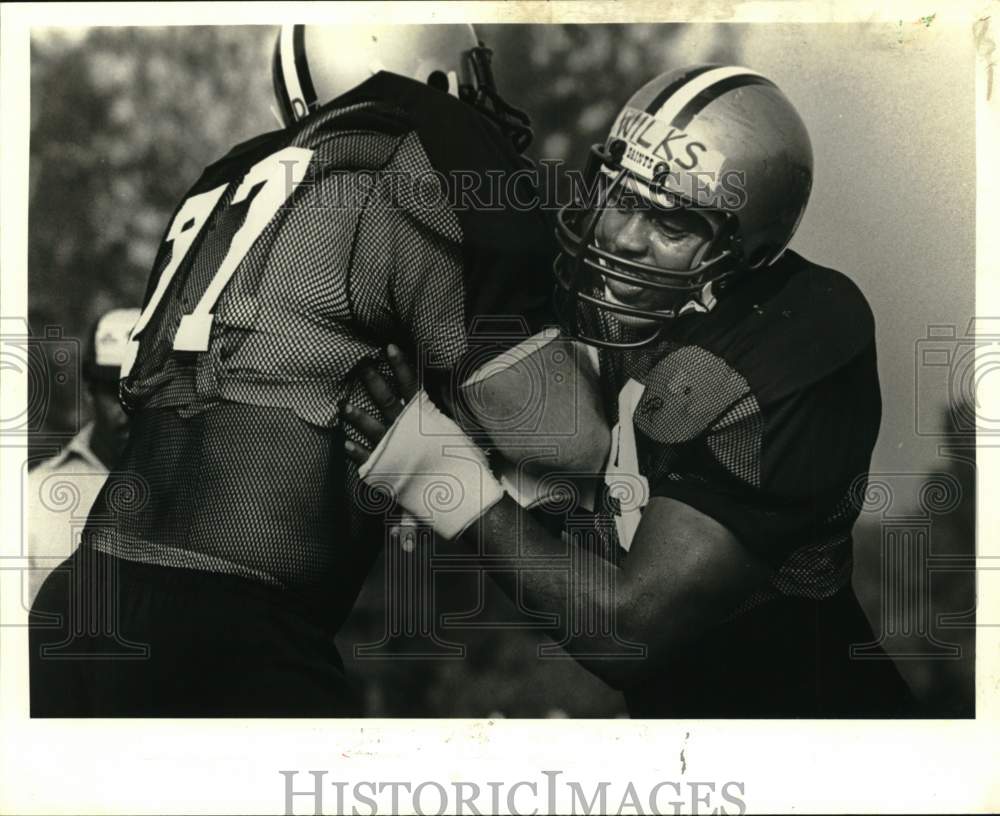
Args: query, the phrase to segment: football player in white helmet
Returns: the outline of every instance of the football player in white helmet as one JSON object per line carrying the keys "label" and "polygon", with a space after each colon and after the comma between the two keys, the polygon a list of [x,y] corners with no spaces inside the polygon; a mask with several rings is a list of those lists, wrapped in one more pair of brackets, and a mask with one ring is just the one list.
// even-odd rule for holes
{"label": "football player in white helmet", "polygon": [[532,133],[528,114],[504,101],[497,90],[492,71],[492,51],[479,42],[472,26],[462,24],[410,25],[366,25],[314,26],[290,25],[282,27],[273,52],[272,76],[282,124],[287,126],[308,116],[324,103],[340,96],[381,71],[406,77],[461,99],[495,122],[510,136],[518,153],[522,153],[531,142]]}
{"label": "football player in white helmet", "polygon": [[[370,444],[348,448],[367,481],[391,489],[407,509],[428,518],[443,536],[462,536],[509,568],[497,577],[516,598],[518,574],[528,606],[564,617],[561,645],[585,666],[623,691],[634,716],[890,716],[909,711],[910,692],[889,660],[851,660],[851,645],[868,643],[868,657],[878,652],[872,631],[851,589],[852,528],[860,509],[881,413],[872,314],[861,292],[847,277],[787,250],[809,200],[813,161],[807,130],[791,102],[769,78],[740,66],[698,65],[660,75],[633,94],[592,156],[590,200],[576,202],[560,214],[559,236],[564,250],[555,267],[566,334],[596,346],[605,413],[614,424],[602,498],[592,530],[575,530],[577,538],[600,538],[602,560],[582,558],[585,547],[571,548],[566,570],[533,570],[532,559],[566,559],[566,544],[523,510],[512,490],[493,476],[479,450],[413,386],[402,409],[385,381],[371,383],[388,429],[376,418],[351,411]],[[420,473],[460,473],[468,498],[460,507],[426,507]],[[450,456],[412,441],[427,429],[450,440]]]}
{"label": "football player in white helmet", "polygon": [[[356,467],[344,454],[344,439],[363,440],[338,414],[345,399],[369,408],[358,363],[390,373],[381,349],[391,342],[422,363],[430,390],[444,393],[494,357],[553,323],[549,272],[557,247],[544,216],[502,200],[489,210],[464,208],[449,195],[426,197],[418,187],[420,179],[523,175],[531,129],[526,115],[504,102],[493,83],[490,52],[465,25],[321,27],[283,27],[276,40],[272,70],[283,127],[241,144],[206,169],[174,211],[165,233],[121,372],[120,397],[132,417],[131,434],[115,473],[96,500],[76,555],[40,591],[34,610],[62,615],[62,627],[32,629],[31,701],[33,716],[140,715],[338,715],[359,711],[333,642],[385,540],[381,520],[364,504]],[[74,626],[80,586],[92,594],[94,614],[115,627]],[[43,652],[67,645],[81,660],[44,659]],[[145,659],[101,660],[109,654],[136,655]]]}

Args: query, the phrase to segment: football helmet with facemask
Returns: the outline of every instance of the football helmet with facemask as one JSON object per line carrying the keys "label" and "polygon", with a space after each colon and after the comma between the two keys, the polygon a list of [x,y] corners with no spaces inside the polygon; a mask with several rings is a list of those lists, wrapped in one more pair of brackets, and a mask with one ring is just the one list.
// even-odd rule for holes
{"label": "football helmet with facemask", "polygon": [[[556,299],[564,329],[574,337],[604,348],[636,348],[654,343],[670,320],[684,313],[709,311],[733,279],[748,271],[766,268],[779,258],[795,232],[805,210],[812,185],[813,157],[807,129],[793,105],[771,80],[750,69],[735,66],[699,65],[663,73],[638,90],[619,113],[605,142],[592,147],[582,190],[575,191],[574,201],[559,211],[557,233],[562,251],[556,261]],[[606,210],[622,207],[625,198],[649,209],[697,213],[707,222],[709,239],[686,268],[666,268],[645,257],[627,257],[600,243],[598,225]],[[607,317],[634,330],[613,338],[600,329]],[[656,308],[649,308],[650,297],[618,298],[613,290],[655,294]]]}
{"label": "football helmet with facemask", "polygon": [[338,97],[380,71],[401,75],[446,92],[472,105],[508,135],[518,152],[523,152],[533,139],[528,114],[504,101],[497,91],[492,70],[492,51],[481,43],[471,25],[455,24],[411,25],[373,25],[287,25],[282,27],[276,40],[272,62],[272,77],[282,123],[287,126],[307,116],[323,104]]}

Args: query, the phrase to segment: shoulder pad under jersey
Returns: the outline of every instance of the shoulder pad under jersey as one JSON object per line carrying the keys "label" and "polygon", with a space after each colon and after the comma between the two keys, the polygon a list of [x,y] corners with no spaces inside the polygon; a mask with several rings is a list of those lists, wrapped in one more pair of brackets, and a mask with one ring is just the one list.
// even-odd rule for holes
{"label": "shoulder pad under jersey", "polygon": [[[351,104],[363,99],[377,99],[405,112],[427,154],[434,169],[444,175],[450,199],[457,204],[455,211],[461,223],[466,247],[508,253],[514,248],[520,253],[535,254],[554,252],[553,228],[540,209],[541,201],[532,199],[537,193],[537,180],[529,163],[515,151],[506,136],[492,123],[467,103],[413,80],[384,72],[380,72],[337,100],[338,105]],[[467,182],[462,179],[472,179],[479,200],[462,195],[456,186]],[[490,179],[490,173],[499,175],[505,181],[497,186]],[[492,206],[477,206],[483,200]],[[499,193],[490,185],[501,187]]]}
{"label": "shoulder pad under jersey", "polygon": [[873,346],[875,339],[874,318],[865,297],[854,282],[838,271],[812,264],[793,252],[786,252],[782,259],[771,268],[750,273],[756,278],[725,297],[709,315],[692,316],[690,331],[686,332],[685,342],[700,346],[723,360],[743,377],[762,405],[775,402],[824,380]]}
{"label": "shoulder pad under jersey", "polygon": [[674,343],[648,370],[643,379],[646,387],[635,416],[636,428],[661,443],[674,444],[697,437],[742,402],[758,411],[822,382],[874,346],[874,321],[869,305],[856,285],[842,273],[809,263],[794,253],[788,253],[774,268],[752,274],[761,276],[724,298],[710,314],[685,317],[682,329],[671,338]]}

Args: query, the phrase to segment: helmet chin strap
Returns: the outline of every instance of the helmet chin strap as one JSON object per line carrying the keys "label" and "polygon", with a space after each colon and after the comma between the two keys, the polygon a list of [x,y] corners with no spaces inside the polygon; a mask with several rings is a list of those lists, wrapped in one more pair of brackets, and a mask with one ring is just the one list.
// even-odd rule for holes
{"label": "helmet chin strap", "polygon": [[714,281],[709,281],[702,289],[697,299],[693,299],[689,301],[677,312],[678,316],[690,313],[706,313],[712,309],[716,304],[717,300],[712,290]]}
{"label": "helmet chin strap", "polygon": [[531,143],[534,135],[528,114],[505,101],[497,90],[491,65],[493,51],[480,42],[479,46],[471,50],[468,55],[474,78],[474,85],[462,85],[459,90],[459,98],[469,102],[488,118],[494,121],[511,140],[517,153],[523,153]]}
{"label": "helmet chin strap", "polygon": [[[295,59],[295,44],[296,26],[289,25],[282,27],[280,34],[280,56],[281,70],[291,107],[293,116],[297,119],[305,115],[308,111],[308,104],[306,100]],[[301,38],[301,28],[299,32]]]}

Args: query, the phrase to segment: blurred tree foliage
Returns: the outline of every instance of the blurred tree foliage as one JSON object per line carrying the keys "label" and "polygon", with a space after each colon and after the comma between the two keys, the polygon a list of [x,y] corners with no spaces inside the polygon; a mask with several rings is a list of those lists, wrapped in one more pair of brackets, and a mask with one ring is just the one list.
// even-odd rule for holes
{"label": "blurred tree foliage", "polygon": [[494,64],[498,87],[510,101],[529,110],[537,137],[530,151],[535,159],[563,159],[569,168],[583,168],[590,144],[604,139],[615,116],[634,91],[663,71],[695,62],[740,62],[740,48],[735,26],[651,25],[556,25],[544,26],[486,25],[477,27],[478,35],[496,52]]}

